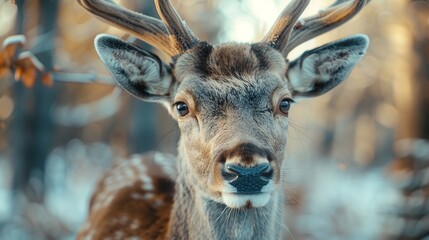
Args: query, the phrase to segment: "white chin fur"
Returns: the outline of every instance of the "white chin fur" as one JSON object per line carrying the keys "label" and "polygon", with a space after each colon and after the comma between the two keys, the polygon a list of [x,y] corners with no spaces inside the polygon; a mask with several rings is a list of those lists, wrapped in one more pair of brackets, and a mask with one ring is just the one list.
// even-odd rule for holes
{"label": "white chin fur", "polygon": [[222,199],[225,205],[231,208],[241,208],[247,206],[249,202],[250,203],[250,207],[256,208],[265,206],[268,202],[270,200],[271,194],[269,193],[252,194],[246,195],[242,194],[226,193],[222,193]]}

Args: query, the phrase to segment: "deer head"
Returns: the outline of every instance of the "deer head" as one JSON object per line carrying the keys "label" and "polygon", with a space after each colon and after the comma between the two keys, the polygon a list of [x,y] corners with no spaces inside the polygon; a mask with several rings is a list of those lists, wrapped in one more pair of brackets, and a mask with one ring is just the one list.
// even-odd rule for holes
{"label": "deer head", "polygon": [[368,46],[368,38],[363,35],[352,36],[305,52],[297,59],[289,62],[286,57],[292,49],[304,42],[336,27],[350,19],[367,4],[367,0],[338,1],[314,17],[297,20],[308,4],[310,0],[294,0],[284,10],[262,41],[257,43],[223,43],[216,46],[199,40],[186,25],[168,0],[154,0],[162,21],[124,9],[110,1],[88,0],[77,0],[81,5],[94,14],[111,23],[122,28],[168,54],[173,58],[169,65],[165,64],[155,55],[117,38],[106,35],[98,36],[95,41],[96,50],[120,86],[133,95],[143,100],[162,103],[178,123],[181,133],[179,148],[179,171],[184,182],[205,199],[224,204],[229,208],[264,207],[280,189],[282,170],[285,165],[289,109],[297,97],[314,97],[326,93],[347,78],[353,68],[363,56]]}

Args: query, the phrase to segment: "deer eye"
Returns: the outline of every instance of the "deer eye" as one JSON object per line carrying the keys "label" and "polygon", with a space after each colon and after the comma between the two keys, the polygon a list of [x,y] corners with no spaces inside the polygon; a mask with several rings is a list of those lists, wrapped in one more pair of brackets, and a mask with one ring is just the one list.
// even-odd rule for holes
{"label": "deer eye", "polygon": [[287,98],[285,98],[280,102],[279,109],[283,114],[288,114],[289,111],[292,103],[293,101],[294,100]]}
{"label": "deer eye", "polygon": [[189,109],[186,103],[182,102],[178,102],[177,104],[176,102],[176,109],[179,115],[182,117],[186,116],[189,112]]}

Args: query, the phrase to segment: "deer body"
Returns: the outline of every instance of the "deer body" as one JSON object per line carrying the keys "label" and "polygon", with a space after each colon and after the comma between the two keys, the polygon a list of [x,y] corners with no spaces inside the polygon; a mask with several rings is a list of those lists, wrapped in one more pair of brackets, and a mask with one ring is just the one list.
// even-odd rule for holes
{"label": "deer body", "polygon": [[91,200],[90,207],[91,214],[86,223],[82,228],[80,233],[76,239],[104,239],[108,237],[115,239],[150,239],[165,239],[166,233],[174,196],[174,176],[176,172],[174,161],[174,157],[158,153],[149,153],[142,156],[136,155],[127,160],[122,161],[105,174],[104,178],[98,184],[96,191]]}
{"label": "deer body", "polygon": [[[318,96],[330,90],[346,79],[353,67],[363,57],[368,45],[367,36],[359,35],[334,42],[306,52],[295,61],[289,62],[286,57],[292,47],[346,21],[363,7],[367,1],[338,1],[318,17],[306,20],[308,27],[296,22],[309,1],[293,1],[284,11],[268,34],[261,43],[224,43],[214,46],[197,39],[180,18],[169,1],[156,0],[157,9],[163,22],[120,8],[111,2],[78,0],[81,5],[102,18],[135,33],[136,29],[142,30],[140,37],[172,55],[172,64],[166,65],[156,56],[117,38],[105,35],[97,36],[95,43],[97,52],[118,83],[131,94],[143,100],[161,102],[178,122],[181,133],[176,161],[170,157],[160,161],[161,153],[141,161],[135,157],[128,163],[124,163],[107,174],[96,191],[91,204],[89,220],[80,235],[80,239],[103,239],[107,237],[153,239],[283,239],[284,224],[283,187],[282,174],[286,165],[286,147],[289,109],[295,97]],[[110,223],[112,216],[121,219],[122,214],[128,217]],[[178,170],[167,173],[162,167]],[[171,47],[166,42],[166,32],[171,42]],[[134,231],[123,230],[138,225]],[[138,29],[132,24],[140,24]],[[113,187],[114,191],[104,191]]]}

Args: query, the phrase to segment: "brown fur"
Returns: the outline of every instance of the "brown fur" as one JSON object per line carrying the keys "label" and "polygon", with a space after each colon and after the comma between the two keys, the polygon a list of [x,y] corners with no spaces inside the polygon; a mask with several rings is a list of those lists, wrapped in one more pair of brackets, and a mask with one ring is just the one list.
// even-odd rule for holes
{"label": "brown fur", "polygon": [[[137,239],[165,239],[167,231],[167,223],[169,220],[173,201],[174,191],[174,177],[171,170],[175,170],[174,159],[166,155],[162,155],[166,162],[160,163],[160,153],[149,153],[142,156],[124,160],[115,166],[104,175],[97,187],[91,201],[89,218],[76,239],[104,239],[107,237],[113,237],[113,239],[126,239],[134,237]],[[146,176],[150,178],[154,190],[145,190],[140,169],[142,165],[146,170]],[[106,190],[109,186],[121,182],[126,182],[130,184],[124,185],[113,191]],[[164,171],[165,163],[170,170],[168,173]],[[105,191],[110,194],[103,196]],[[128,177],[127,175],[125,171],[129,171]],[[112,179],[117,181],[108,181]],[[109,197],[112,197],[109,202]],[[104,205],[99,206],[100,203]]]}
{"label": "brown fur", "polygon": [[259,44],[233,43],[223,43],[214,47],[205,43],[201,43],[183,55],[177,63],[175,69],[177,78],[180,82],[181,76],[187,76],[191,74],[196,74],[201,76],[205,79],[224,80],[230,77],[238,78],[242,78],[246,76],[255,76],[255,74],[269,70],[270,71],[284,76],[287,69],[284,58],[275,50]]}

